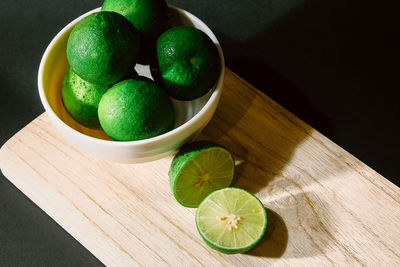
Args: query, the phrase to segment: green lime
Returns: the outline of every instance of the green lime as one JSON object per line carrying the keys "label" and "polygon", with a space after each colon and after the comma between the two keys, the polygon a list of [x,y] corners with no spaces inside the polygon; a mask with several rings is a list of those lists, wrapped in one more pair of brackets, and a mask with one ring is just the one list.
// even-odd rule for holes
{"label": "green lime", "polygon": [[218,79],[220,71],[220,61],[218,51],[216,46],[210,38],[202,31],[190,26],[182,26],[168,29],[158,38],[156,43],[157,61],[157,66],[159,74],[155,79],[159,79],[164,88],[169,95],[179,100],[192,100],[202,96],[209,91]]}
{"label": "green lime", "polygon": [[93,84],[86,81],[82,79],[69,67],[64,77],[62,91],[62,97],[64,105],[69,114],[78,122],[90,128],[100,128],[100,124],[98,118],[97,111],[100,100],[103,95],[107,90],[110,86],[99,85]]}
{"label": "green lime", "polygon": [[232,181],[234,173],[234,161],[232,156],[227,149],[215,143],[206,141],[198,141],[183,146],[173,160],[170,167],[169,173],[170,181],[170,185],[175,198],[182,205],[188,207],[197,207],[203,199],[213,191],[229,186]]}
{"label": "green lime", "polygon": [[128,20],[121,15],[114,12],[98,12],[90,15],[83,19],[75,26],[70,35],[67,44],[67,54],[68,60],[73,70],[82,78],[89,82],[97,84],[112,84],[117,82],[127,74],[135,65],[139,51],[139,35],[132,25]]}
{"label": "green lime", "polygon": [[174,111],[172,103],[167,94],[151,81],[128,79],[116,84],[107,91],[103,96],[99,104],[98,113],[100,123],[104,131],[114,140],[127,141],[139,140],[153,137],[165,133],[173,128],[175,117]]}
{"label": "green lime", "polygon": [[156,37],[164,31],[167,25],[168,17],[168,8],[165,0],[105,0],[102,6],[101,11],[111,11],[116,12],[122,15],[129,20],[138,31],[142,34],[147,36]]}
{"label": "green lime", "polygon": [[168,28],[168,7],[165,0],[105,0],[102,6],[102,11],[112,11],[120,14],[127,18],[140,33],[140,42],[141,51],[139,55],[138,62],[142,64],[149,64],[152,58],[155,57],[155,42],[157,37]]}
{"label": "green lime", "polygon": [[257,197],[242,189],[229,187],[216,191],[207,196],[200,205],[196,213],[196,224],[198,231],[203,239],[211,248],[227,254],[242,253],[247,251],[256,245],[261,239],[265,232],[267,224],[267,215],[263,205]]}

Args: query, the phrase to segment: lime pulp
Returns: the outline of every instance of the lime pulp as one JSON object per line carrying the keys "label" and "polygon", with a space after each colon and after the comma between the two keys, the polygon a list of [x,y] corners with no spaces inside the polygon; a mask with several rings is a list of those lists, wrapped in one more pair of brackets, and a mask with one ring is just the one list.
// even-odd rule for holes
{"label": "lime pulp", "polygon": [[255,246],[261,239],[265,232],[267,223],[267,215],[264,207],[258,198],[243,189],[229,187],[211,193],[200,205],[196,213],[196,226],[201,236],[210,247],[221,252],[229,254],[245,252]]}
{"label": "lime pulp", "polygon": [[174,159],[169,172],[171,189],[177,201],[184,206],[189,207],[197,207],[203,199],[213,191],[229,186],[232,181],[234,173],[234,161],[232,155],[223,147],[211,142],[200,141],[184,146]]}

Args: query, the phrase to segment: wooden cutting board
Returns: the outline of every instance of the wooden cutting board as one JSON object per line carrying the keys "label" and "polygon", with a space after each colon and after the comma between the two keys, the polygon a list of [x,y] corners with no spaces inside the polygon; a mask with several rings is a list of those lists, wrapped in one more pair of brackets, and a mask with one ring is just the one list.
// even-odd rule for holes
{"label": "wooden cutting board", "polygon": [[396,186],[231,72],[227,70],[223,95],[215,116],[199,138],[213,140],[227,146],[234,154],[238,166],[234,186],[245,188],[259,197],[266,207],[268,216],[268,229],[265,237],[258,246],[246,254],[236,255],[224,255],[209,248],[198,235],[194,221],[195,209],[184,208],[177,203],[171,194],[167,174],[172,157],[145,164],[127,165],[108,162],[96,159],[67,142],[51,124],[46,114],[41,115],[10,139],[0,150],[1,170],[7,178],[106,265],[113,266],[146,265],[158,265],[167,264],[176,266],[207,265],[244,265],[249,266],[269,264],[303,266],[339,265],[400,266],[400,190]]}

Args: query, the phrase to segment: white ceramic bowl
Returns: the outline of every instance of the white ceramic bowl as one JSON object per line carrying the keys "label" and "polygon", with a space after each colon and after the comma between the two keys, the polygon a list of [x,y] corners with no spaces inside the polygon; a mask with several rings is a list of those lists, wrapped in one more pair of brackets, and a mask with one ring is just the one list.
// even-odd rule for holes
{"label": "white ceramic bowl", "polygon": [[[214,42],[218,47],[221,63],[221,71],[218,81],[208,94],[198,99],[188,102],[173,100],[174,107],[176,112],[176,121],[174,129],[161,135],[151,138],[137,141],[121,142],[112,140],[101,130],[95,130],[87,128],[75,122],[66,111],[62,103],[61,94],[63,77],[69,65],[66,56],[66,47],[69,34],[78,21],[92,13],[100,11],[100,7],[84,14],[71,22],[56,35],[47,48],[41,60],[38,75],[38,84],[40,99],[52,122],[65,137],[74,145],[98,158],[124,163],[135,163],[153,161],[164,157],[174,152],[185,143],[191,140],[205,127],[212,117],[218,104],[222,91],[225,67],[223,54],[218,41],[212,31],[199,19],[185,10],[170,6],[169,11],[173,21],[178,24],[191,25],[205,32]],[[148,66],[138,65],[135,68],[138,73],[150,77]]]}

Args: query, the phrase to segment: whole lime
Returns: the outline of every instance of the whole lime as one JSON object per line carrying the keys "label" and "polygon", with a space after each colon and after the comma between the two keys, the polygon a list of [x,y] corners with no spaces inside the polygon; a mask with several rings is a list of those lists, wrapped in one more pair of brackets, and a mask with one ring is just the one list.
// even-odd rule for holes
{"label": "whole lime", "polygon": [[105,84],[109,85],[117,82],[128,73],[128,71],[134,67],[139,53],[139,35],[130,22],[121,15],[114,12],[98,12],[90,15],[82,20],[75,26],[70,35],[67,44],[67,55],[69,63],[75,73],[88,82],[98,84]]}
{"label": "whole lime", "polygon": [[92,128],[101,128],[98,118],[98,106],[102,96],[107,90],[109,86],[93,84],[81,79],[70,67],[66,73],[64,77],[62,91],[62,98],[64,106],[69,114],[78,122],[87,127]]}
{"label": "whole lime", "polygon": [[166,93],[151,81],[129,79],[118,83],[109,89],[103,96],[99,104],[98,114],[101,126],[108,135],[115,140],[124,141],[128,141],[139,140],[153,137],[165,133],[173,128],[175,117],[174,109],[171,101]]}
{"label": "whole lime", "polygon": [[191,100],[202,96],[209,91],[218,79],[220,71],[220,61],[217,48],[211,39],[205,33],[200,30],[190,26],[179,26],[165,31],[157,40],[156,46],[157,58],[156,67],[158,74],[154,78],[159,81],[169,95],[179,100]]}
{"label": "whole lime", "polygon": [[155,42],[157,37],[168,28],[168,8],[165,0],[105,0],[102,6],[102,11],[111,11],[116,12],[122,15],[130,21],[140,34],[140,42],[141,52],[139,55],[138,62],[142,64],[149,64],[152,58],[155,57]]}
{"label": "whole lime", "polygon": [[168,8],[165,0],[105,0],[102,6],[101,11],[111,11],[116,12],[122,15],[127,18],[140,33],[149,36],[157,37],[165,28],[167,24],[168,18],[168,14],[167,12]]}

